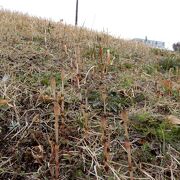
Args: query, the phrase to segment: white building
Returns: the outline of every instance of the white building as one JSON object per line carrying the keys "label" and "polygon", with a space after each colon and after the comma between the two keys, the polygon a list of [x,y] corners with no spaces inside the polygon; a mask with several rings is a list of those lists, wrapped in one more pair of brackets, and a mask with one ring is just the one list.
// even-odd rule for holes
{"label": "white building", "polygon": [[156,48],[164,49],[165,47],[165,42],[152,40],[148,40],[147,37],[145,39],[137,38],[133,39],[134,41],[141,42],[149,46]]}

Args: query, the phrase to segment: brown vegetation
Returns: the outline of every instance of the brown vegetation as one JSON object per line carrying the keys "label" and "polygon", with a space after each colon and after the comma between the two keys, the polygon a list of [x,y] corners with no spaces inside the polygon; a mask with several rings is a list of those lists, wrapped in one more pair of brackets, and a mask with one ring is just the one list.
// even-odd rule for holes
{"label": "brown vegetation", "polygon": [[179,91],[180,75],[179,54],[159,49],[151,49],[141,44],[114,38],[104,33],[98,33],[79,27],[69,26],[61,22],[57,23],[20,14],[0,11],[0,116],[0,179],[112,179],[155,179],[159,180],[166,179],[178,179],[180,175],[180,132],[179,123],[180,111],[180,96]]}

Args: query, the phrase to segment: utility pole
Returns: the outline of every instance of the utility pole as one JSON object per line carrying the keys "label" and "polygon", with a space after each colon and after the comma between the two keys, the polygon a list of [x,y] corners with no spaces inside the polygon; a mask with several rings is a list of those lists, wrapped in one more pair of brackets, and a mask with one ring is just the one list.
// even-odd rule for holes
{"label": "utility pole", "polygon": [[78,24],[78,0],[76,0],[76,11],[75,22],[75,26],[79,25]]}

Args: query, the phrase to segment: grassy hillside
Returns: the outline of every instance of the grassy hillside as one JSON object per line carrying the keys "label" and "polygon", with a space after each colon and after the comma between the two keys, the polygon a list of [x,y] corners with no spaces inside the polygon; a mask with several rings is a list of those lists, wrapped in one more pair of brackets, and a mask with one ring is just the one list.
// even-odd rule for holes
{"label": "grassy hillside", "polygon": [[114,38],[106,34],[94,32],[83,28],[70,26],[24,15],[0,10],[0,142],[0,179],[72,179],[131,179],[154,179],[158,180],[167,179],[178,179],[180,175],[180,84],[180,55],[166,50],[153,49],[137,43]]}

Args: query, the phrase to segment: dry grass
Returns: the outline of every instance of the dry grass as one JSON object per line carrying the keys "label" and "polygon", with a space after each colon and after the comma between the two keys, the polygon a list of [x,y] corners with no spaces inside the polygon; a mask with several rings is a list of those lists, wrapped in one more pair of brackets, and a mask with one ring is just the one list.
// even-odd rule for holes
{"label": "dry grass", "polygon": [[[116,39],[104,33],[99,33],[78,27],[68,26],[64,24],[26,16],[21,14],[4,11],[0,11],[0,114],[0,179],[100,179],[130,179],[129,172],[132,179],[169,179],[173,180],[180,178],[180,150],[179,145],[180,129],[178,125],[171,125],[166,119],[171,115],[178,119],[180,115],[180,98],[179,91],[180,75],[178,62],[179,55],[172,52],[149,48],[134,42]],[[125,108],[128,115],[128,126],[124,126],[119,115]],[[171,65],[166,64],[166,59],[172,57]],[[175,58],[177,64],[172,64]]]}

